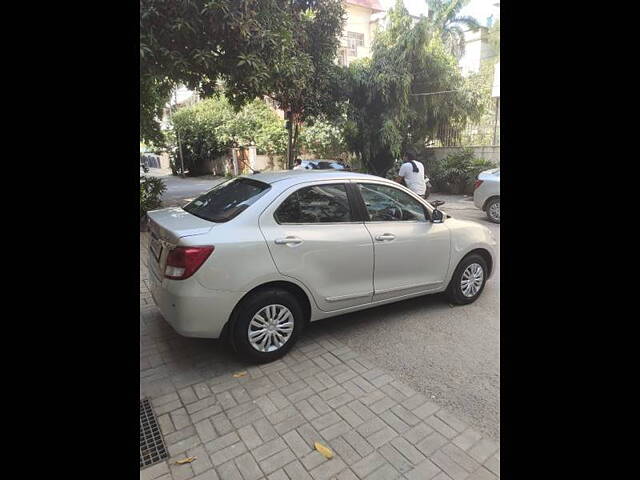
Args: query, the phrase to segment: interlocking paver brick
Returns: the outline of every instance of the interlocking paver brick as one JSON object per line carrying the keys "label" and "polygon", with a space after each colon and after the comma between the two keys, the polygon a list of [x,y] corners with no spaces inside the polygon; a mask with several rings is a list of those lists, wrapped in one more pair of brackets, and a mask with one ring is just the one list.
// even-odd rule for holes
{"label": "interlocking paver brick", "polygon": [[198,398],[193,389],[191,386],[185,388],[180,390],[178,393],[181,400],[184,405],[187,405],[191,403],[195,402],[199,399]]}
{"label": "interlocking paver brick", "polygon": [[265,443],[252,451],[253,455],[256,459],[259,462],[287,448],[286,444],[282,438],[279,437],[275,439]]}
{"label": "interlocking paver brick", "polygon": [[419,407],[412,409],[412,413],[413,413],[421,419],[425,419],[429,417],[438,411],[439,407],[434,403],[427,400],[427,401],[423,402]]}
{"label": "interlocking paver brick", "polygon": [[156,415],[161,415],[183,407],[180,399],[178,399],[163,404],[159,406],[153,408]]}
{"label": "interlocking paver brick", "polygon": [[212,468],[202,473],[193,478],[193,480],[220,480],[220,478],[217,474],[215,470],[215,469]]}
{"label": "interlocking paver brick", "polygon": [[281,469],[274,472],[270,475],[268,476],[268,480],[289,480],[289,478],[283,469]]}
{"label": "interlocking paver brick", "polygon": [[432,462],[427,459],[426,460],[405,474],[405,477],[409,480],[430,480],[440,472],[441,472],[440,468]]}
{"label": "interlocking paver brick", "polygon": [[318,417],[320,415],[316,411],[307,400],[302,400],[296,404],[297,408],[308,421],[312,420]]}
{"label": "interlocking paver brick", "polygon": [[237,404],[240,404],[246,402],[251,401],[251,398],[244,387],[238,387],[230,390],[230,392],[233,398]]}
{"label": "interlocking paver brick", "polygon": [[374,391],[360,397],[359,401],[370,408],[372,404],[385,398],[389,398],[382,391],[378,390],[374,390]]}
{"label": "interlocking paver brick", "polygon": [[336,480],[359,480],[357,476],[350,469],[346,469],[341,472],[336,478]]}
{"label": "interlocking paver brick", "polygon": [[280,388],[286,386],[289,382],[282,376],[280,372],[274,372],[267,375],[268,377],[274,385],[278,388]]}
{"label": "interlocking paver brick", "polygon": [[417,442],[416,446],[424,455],[429,456],[433,454],[437,450],[443,446],[448,443],[448,439],[439,433],[435,431],[429,435],[418,443]]}
{"label": "interlocking paver brick", "polygon": [[310,471],[311,476],[315,480],[328,480],[333,478],[343,470],[348,467],[343,460],[335,456],[334,458],[317,466]]}
{"label": "interlocking paver brick", "polygon": [[266,396],[262,396],[254,400],[254,402],[262,411],[265,416],[269,416],[273,414],[279,410],[277,406]]}
{"label": "interlocking paver brick", "polygon": [[239,431],[237,432],[242,440],[250,450],[255,448],[262,444],[263,441],[258,434],[253,426],[254,425],[247,425],[237,430]]}
{"label": "interlocking paver brick", "polygon": [[481,467],[470,475],[467,479],[468,480],[497,480],[497,477],[491,472],[483,467]]}
{"label": "interlocking paver brick", "polygon": [[175,392],[171,392],[171,393],[154,398],[150,401],[157,414],[158,407],[177,401],[179,401],[179,395]]}
{"label": "interlocking paver brick", "polygon": [[419,424],[413,427],[402,435],[407,439],[410,443],[414,445],[418,443],[428,435],[432,433],[433,429],[429,426],[424,423],[425,422],[420,422]]}
{"label": "interlocking paver brick", "polygon": [[329,441],[345,433],[349,432],[352,428],[348,423],[341,419],[339,422],[327,428],[319,431],[323,438]]}
{"label": "interlocking paver brick", "polygon": [[344,460],[347,465],[352,465],[362,459],[362,456],[358,454],[352,446],[341,437],[337,437],[330,442],[331,447],[335,454],[337,454],[340,458]]}
{"label": "interlocking paver brick", "polygon": [[196,423],[195,426],[198,435],[203,443],[209,442],[214,439],[218,436],[209,419],[205,419],[200,422]]}
{"label": "interlocking paver brick", "polygon": [[381,447],[378,451],[398,472],[403,473],[407,472],[415,466],[410,462],[395,448],[389,443],[387,443]]}
{"label": "interlocking paver brick", "polygon": [[299,458],[303,457],[307,454],[312,450],[308,443],[304,440],[296,430],[292,430],[283,435],[282,437],[294,454]]}
{"label": "interlocking paver brick", "polygon": [[230,420],[238,417],[244,415],[250,411],[256,408],[256,404],[252,401],[249,401],[242,404],[240,404],[225,411],[225,413]]}
{"label": "interlocking paver brick", "polygon": [[390,464],[385,464],[380,468],[370,474],[366,478],[366,480],[394,480],[400,477],[400,473]]}
{"label": "interlocking paver brick", "polygon": [[284,396],[288,397],[293,394],[307,387],[309,385],[304,381],[306,380],[300,380],[286,386],[279,390]]}
{"label": "interlocking paver brick", "polygon": [[234,418],[231,422],[236,429],[249,424],[253,423],[259,419],[264,417],[264,415],[260,409],[256,407],[256,408],[239,417]]}
{"label": "interlocking paver brick", "polygon": [[240,441],[232,445],[212,453],[210,455],[211,462],[216,466],[221,465],[234,458],[246,452],[247,449],[243,442]]}
{"label": "interlocking paver brick", "polygon": [[484,466],[486,468],[499,477],[500,473],[500,462],[498,458],[494,455],[485,461]]}
{"label": "interlocking paver brick", "polygon": [[390,410],[386,410],[380,414],[380,418],[386,423],[393,428],[396,432],[400,434],[404,433],[410,429],[410,427],[398,417]]}
{"label": "interlocking paver brick", "polygon": [[315,442],[320,440],[321,437],[317,430],[313,428],[313,427],[310,423],[306,423],[296,429],[296,430],[303,440],[312,448],[313,448]]}
{"label": "interlocking paver brick", "polygon": [[329,370],[332,366],[327,360],[322,357],[316,357],[311,360],[316,364],[316,365],[325,370]]}
{"label": "interlocking paver brick", "polygon": [[[395,379],[390,375],[388,374],[384,374],[371,379],[370,380],[371,384],[373,385],[377,388],[379,388],[393,381]],[[364,374],[363,377],[367,378]]]}
{"label": "interlocking paver brick", "polygon": [[453,439],[451,442],[460,448],[465,451],[469,450],[472,446],[478,442],[482,437],[480,433],[474,430],[469,428]]}
{"label": "interlocking paver brick", "polygon": [[348,406],[364,421],[370,420],[376,416],[370,409],[358,400],[354,401],[349,403]]}
{"label": "interlocking paver brick", "polygon": [[287,475],[290,480],[312,480],[312,478],[304,467],[301,462],[297,460],[285,466],[284,469]]}
{"label": "interlocking paver brick", "polygon": [[223,410],[227,410],[237,405],[238,403],[233,396],[230,391],[226,391],[216,395],[217,403],[221,406]]}
{"label": "interlocking paver brick", "polygon": [[201,445],[194,448],[187,450],[186,455],[188,457],[196,457],[195,461],[191,463],[194,474],[198,475],[212,469],[213,465],[211,462],[208,454],[204,448],[205,447]]}
{"label": "interlocking paver brick", "polygon": [[256,430],[263,441],[267,442],[274,439],[278,437],[278,434],[273,427],[266,418],[262,418],[252,424]]}
{"label": "interlocking paver brick", "polygon": [[244,480],[257,480],[264,476],[261,470],[251,454],[252,453],[247,453],[235,458],[234,461]]}
{"label": "interlocking paver brick", "polygon": [[420,419],[405,407],[401,405],[397,405],[393,407],[392,406],[391,411],[397,416],[405,423],[410,426],[414,426],[420,423]]}
{"label": "interlocking paver brick", "polygon": [[214,453],[240,441],[240,438],[235,431],[230,433],[223,436],[217,438],[205,444],[206,451],[210,454]]}
{"label": "interlocking paver brick", "polygon": [[331,388],[337,385],[337,383],[325,372],[323,371],[316,374],[315,377],[318,380],[327,388]]}
{"label": "interlocking paver brick", "polygon": [[340,395],[341,394],[346,392],[346,390],[342,387],[339,385],[335,386],[327,389],[319,393],[319,395],[324,401],[328,403],[329,401],[330,400]]}
{"label": "interlocking paver brick", "polygon": [[339,395],[327,401],[327,403],[331,408],[336,409],[341,406],[346,404],[354,400],[353,395],[348,392]]}
{"label": "interlocking paver brick", "polygon": [[157,420],[163,435],[168,435],[176,430],[172,422],[169,414],[163,414],[165,415],[157,416]]}
{"label": "interlocking paver brick", "polygon": [[199,400],[210,396],[211,392],[207,384],[205,383],[200,383],[193,386],[193,390],[194,390]]}
{"label": "interlocking paver brick", "polygon": [[477,444],[470,449],[467,453],[478,462],[482,463],[493,454],[497,451],[499,447],[496,442],[486,438],[482,438]]}
{"label": "interlocking paver brick", "polygon": [[193,414],[194,413],[202,410],[209,407],[217,407],[221,409],[220,405],[216,405],[216,397],[208,397],[208,398],[191,403],[186,405],[186,409],[189,414]]}
{"label": "interlocking paver brick", "polygon": [[408,397],[405,395],[392,384],[390,383],[380,387],[380,392],[381,391],[394,400],[398,403],[405,401]]}
{"label": "interlocking paver brick", "polygon": [[298,412],[294,405],[289,405],[289,406],[279,410],[274,414],[272,414],[267,417],[270,422],[274,425],[283,421],[299,413]]}
{"label": "interlocking paver brick", "polygon": [[210,406],[191,414],[191,418],[192,422],[196,423],[202,420],[202,419],[212,417],[221,413],[222,409],[219,404],[215,404]]}
{"label": "interlocking paver brick", "polygon": [[230,461],[216,468],[219,476],[221,480],[243,480],[240,472],[233,461]]}
{"label": "interlocking paver brick", "polygon": [[202,443],[197,435],[193,435],[170,445],[169,444],[167,449],[170,456],[174,456],[186,451]]}
{"label": "interlocking paver brick", "polygon": [[364,457],[370,454],[374,451],[374,448],[367,442],[365,438],[356,431],[352,429],[352,431],[346,433],[341,437],[348,442],[361,457]]}
{"label": "interlocking paver brick", "polygon": [[395,447],[406,459],[414,465],[418,465],[425,460],[425,456],[414,446],[410,444],[407,440],[401,437],[398,437],[391,440],[391,445]]}
{"label": "interlocking paver brick", "polygon": [[341,418],[336,412],[332,411],[328,413],[317,418],[310,423],[315,429],[320,430],[324,429],[340,421]]}
{"label": "interlocking paver brick", "polygon": [[176,443],[184,439],[192,436],[196,434],[195,428],[191,425],[177,431],[176,431],[164,437],[165,444],[168,445]]}
{"label": "interlocking paver brick", "polygon": [[356,428],[364,422],[348,405],[344,405],[336,409],[336,411],[351,427]]}
{"label": "interlocking paver brick", "polygon": [[378,452],[373,452],[354,464],[350,467],[359,478],[365,478],[366,476],[382,466],[387,462],[385,458]]}
{"label": "interlocking paver brick", "polygon": [[323,415],[331,412],[333,410],[327,404],[324,400],[322,400],[317,394],[312,396],[307,399],[311,406],[319,413],[317,414]]}
{"label": "interlocking paver brick", "polygon": [[187,412],[184,408],[180,408],[170,412],[171,419],[176,429],[176,430],[180,430],[191,424],[191,420]]}
{"label": "interlocking paver brick", "polygon": [[153,480],[169,472],[169,468],[167,462],[162,462],[155,465],[146,468],[140,471],[140,480]]}
{"label": "interlocking paver brick", "polygon": [[225,435],[234,430],[234,426],[229,421],[227,417],[224,413],[220,413],[209,418],[218,435]]}
{"label": "interlocking paver brick", "polygon": [[458,447],[450,443],[440,448],[444,453],[462,467],[469,472],[472,472],[476,470],[480,467],[480,464],[468,455],[462,450]]}
{"label": "interlocking paver brick", "polygon": [[469,476],[469,472],[466,471],[463,467],[459,465],[448,456],[440,450],[439,450],[430,457],[430,460],[454,480],[465,480]]}
{"label": "interlocking paver brick", "polygon": [[467,424],[455,417],[450,413],[445,410],[441,409],[435,415],[444,422],[459,433],[463,432],[467,428]]}
{"label": "interlocking paver brick", "polygon": [[278,434],[282,435],[306,423],[307,421],[301,414],[297,413],[294,416],[290,417],[279,423],[273,426]]}
{"label": "interlocking paver brick", "polygon": [[301,461],[307,471],[311,471],[312,469],[325,462],[329,461],[321,454],[315,450],[310,453],[301,459]]}
{"label": "interlocking paver brick", "polygon": [[389,397],[385,396],[385,397],[368,406],[374,413],[379,414],[388,409],[396,405],[396,401]]}
{"label": "interlocking paver brick", "polygon": [[280,469],[291,462],[297,458],[288,447],[265,459],[260,461],[260,467],[264,473],[268,475],[276,470]]}
{"label": "interlocking paver brick", "polygon": [[437,431],[449,439],[453,439],[458,433],[452,428],[441,420],[435,416],[431,416],[424,420],[429,425]]}
{"label": "interlocking paver brick", "polygon": [[180,465],[176,465],[173,461],[169,466],[171,477],[172,479],[179,480],[187,480],[192,479],[195,475],[191,467],[192,466],[188,464]]}
{"label": "interlocking paver brick", "polygon": [[385,426],[383,429],[367,437],[367,441],[375,448],[377,449],[397,436],[397,432],[388,426]]}

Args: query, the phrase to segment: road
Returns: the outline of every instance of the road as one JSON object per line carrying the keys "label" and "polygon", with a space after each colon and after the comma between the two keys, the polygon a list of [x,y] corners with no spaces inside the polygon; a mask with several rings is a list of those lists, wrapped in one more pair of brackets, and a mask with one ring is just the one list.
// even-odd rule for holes
{"label": "road", "polygon": [[[356,351],[368,357],[379,367],[387,370],[402,381],[431,397],[434,401],[494,440],[499,441],[500,335],[500,275],[498,258],[493,275],[480,298],[472,305],[451,307],[443,295],[426,296],[320,321],[311,325],[307,334],[327,329],[340,340]],[[164,205],[178,205],[224,180],[219,178],[181,178],[165,174],[168,189],[163,198]],[[474,221],[490,227],[500,245],[500,226],[489,222],[483,212],[475,208],[472,201],[461,196],[433,194],[430,200],[441,199],[447,203],[440,208],[453,217]]]}

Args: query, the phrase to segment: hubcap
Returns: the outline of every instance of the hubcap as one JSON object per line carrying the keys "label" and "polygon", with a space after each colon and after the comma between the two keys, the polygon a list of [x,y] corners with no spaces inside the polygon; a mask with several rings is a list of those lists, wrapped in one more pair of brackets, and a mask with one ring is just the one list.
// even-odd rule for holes
{"label": "hubcap", "polygon": [[480,289],[482,285],[484,273],[483,274],[483,269],[478,263],[472,263],[463,272],[461,283],[461,289],[463,294],[467,297],[472,297],[476,295]]}
{"label": "hubcap", "polygon": [[492,218],[496,220],[500,220],[500,205],[499,203],[495,203],[493,204],[492,204],[489,210],[489,213]]}
{"label": "hubcap", "polygon": [[258,351],[263,352],[271,352],[279,349],[288,341],[292,334],[294,326],[294,318],[291,312],[287,307],[277,304],[265,306],[254,315],[249,325],[248,334],[248,338],[252,347]]}

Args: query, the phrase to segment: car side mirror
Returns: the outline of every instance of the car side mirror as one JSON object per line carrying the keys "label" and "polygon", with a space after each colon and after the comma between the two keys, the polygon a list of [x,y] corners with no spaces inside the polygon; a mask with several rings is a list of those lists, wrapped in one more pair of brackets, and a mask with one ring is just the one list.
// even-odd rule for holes
{"label": "car side mirror", "polygon": [[431,213],[431,222],[434,223],[443,223],[444,219],[444,217],[443,213],[435,208]]}

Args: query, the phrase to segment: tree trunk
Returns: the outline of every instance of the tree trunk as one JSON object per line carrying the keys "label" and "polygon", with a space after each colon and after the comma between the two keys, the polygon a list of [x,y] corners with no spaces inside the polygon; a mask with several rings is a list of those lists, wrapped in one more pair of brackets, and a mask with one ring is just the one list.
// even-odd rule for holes
{"label": "tree trunk", "polygon": [[298,146],[297,145],[299,133],[299,125],[300,123],[297,119],[294,124],[295,128],[294,130],[293,137],[291,152],[291,164],[293,168],[293,162],[297,155]]}

